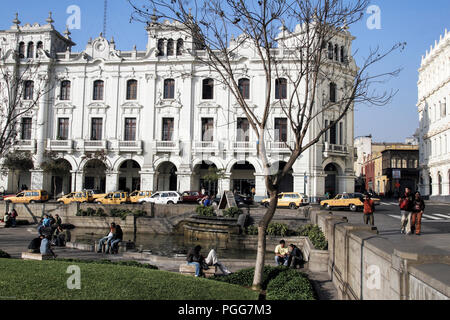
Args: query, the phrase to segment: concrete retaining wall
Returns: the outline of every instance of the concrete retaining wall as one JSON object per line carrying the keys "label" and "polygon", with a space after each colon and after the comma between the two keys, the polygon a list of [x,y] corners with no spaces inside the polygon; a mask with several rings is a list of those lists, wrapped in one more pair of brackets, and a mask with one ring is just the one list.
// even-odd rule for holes
{"label": "concrete retaining wall", "polygon": [[377,229],[366,225],[348,224],[346,218],[336,217],[320,210],[311,210],[310,215],[311,221],[319,225],[324,233],[329,243],[329,255],[327,265],[328,273],[338,291],[339,298],[347,300],[406,300],[429,299],[450,299],[450,256],[427,254],[422,255],[409,252],[403,252],[396,249],[390,241],[378,235]]}

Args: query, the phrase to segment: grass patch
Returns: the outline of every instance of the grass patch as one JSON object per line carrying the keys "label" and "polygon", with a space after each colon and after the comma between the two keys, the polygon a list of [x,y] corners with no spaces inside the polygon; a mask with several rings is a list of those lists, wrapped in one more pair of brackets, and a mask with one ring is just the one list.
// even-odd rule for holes
{"label": "grass patch", "polygon": [[[226,283],[222,283],[201,278],[196,278],[169,272],[131,266],[80,262],[56,261],[27,261],[12,259],[0,259],[0,274],[5,274],[9,276],[0,278],[0,291],[3,296],[12,297],[19,300],[151,300],[257,300],[259,294],[248,289]],[[68,290],[66,283],[71,274],[66,273],[70,265],[79,265],[81,272],[81,290]]]}

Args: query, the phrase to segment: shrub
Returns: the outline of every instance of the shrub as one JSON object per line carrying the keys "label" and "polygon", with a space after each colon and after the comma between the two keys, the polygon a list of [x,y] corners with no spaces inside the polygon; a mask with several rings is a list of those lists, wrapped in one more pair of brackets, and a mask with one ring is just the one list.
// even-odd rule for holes
{"label": "shrub", "polygon": [[212,217],[216,216],[216,214],[214,208],[211,206],[206,207],[202,206],[197,206],[196,211],[196,213],[200,216],[208,217]]}
{"label": "shrub", "polygon": [[132,214],[136,217],[142,217],[147,215],[147,212],[143,210],[135,210]]}
{"label": "shrub", "polygon": [[235,218],[244,213],[243,212],[243,211],[237,207],[231,207],[223,211],[223,213],[224,217],[228,217]]}
{"label": "shrub", "polygon": [[[227,276],[216,276],[209,278],[214,280],[242,286],[247,287],[251,287],[253,283],[254,274],[255,268],[247,268]],[[263,273],[262,285],[262,289],[266,288],[268,283],[273,279],[279,274],[287,269],[286,267],[282,267],[264,266]]]}
{"label": "shrub", "polygon": [[103,208],[98,208],[96,211],[95,216],[104,217],[108,216],[107,215],[104,210]]}
{"label": "shrub", "polygon": [[246,227],[246,234],[249,235],[258,235],[258,227],[253,225]]}
{"label": "shrub", "polygon": [[267,229],[267,234],[273,236],[286,236],[289,234],[289,230],[287,225],[279,223],[270,223]]}
{"label": "shrub", "polygon": [[0,258],[8,259],[12,257],[9,255],[9,254],[2,250],[0,250]]}
{"label": "shrub", "polygon": [[267,289],[266,300],[315,300],[314,295],[314,291],[310,282],[306,275],[295,270],[291,269],[287,269],[283,272],[282,272],[269,282]]}
{"label": "shrub", "polygon": [[305,225],[301,227],[298,229],[298,233],[300,236],[304,236],[309,237],[309,238],[316,249],[321,250],[327,250],[328,248],[328,243],[323,233],[320,228],[316,225],[308,224],[310,225]]}

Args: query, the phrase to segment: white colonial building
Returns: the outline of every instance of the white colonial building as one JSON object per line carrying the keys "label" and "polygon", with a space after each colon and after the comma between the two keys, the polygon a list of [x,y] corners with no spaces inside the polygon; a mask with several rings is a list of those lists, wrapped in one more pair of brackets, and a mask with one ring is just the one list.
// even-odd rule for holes
{"label": "white colonial building", "polygon": [[[71,50],[74,45],[67,30],[63,35],[56,31],[50,16],[45,25],[21,25],[17,18],[10,30],[0,31],[1,56],[7,65],[14,66],[13,50],[19,50],[23,61],[39,61],[39,79],[48,79],[49,92],[39,101],[39,106],[23,116],[16,149],[31,152],[35,166],[30,172],[4,172],[0,184],[6,191],[16,191],[21,185],[55,192],[96,188],[108,191],[128,189],[184,191],[206,189],[249,191],[254,187],[258,198],[266,196],[262,166],[257,154],[257,140],[232,95],[209,68],[195,62],[195,56],[206,54],[196,47],[188,34],[174,30],[170,22],[150,23],[146,51],[119,51],[113,39],[108,41],[102,35],[88,42],[84,51],[76,53]],[[282,184],[282,191],[304,192],[313,198],[323,196],[326,190],[333,193],[354,191],[353,151],[354,117],[351,111],[316,145],[303,154],[295,164],[292,173]],[[270,137],[267,146],[270,160],[283,166],[290,153],[286,145],[293,141],[291,131],[284,113],[277,103],[279,98],[285,98],[292,89],[286,83],[287,74],[275,80],[273,97],[274,107],[270,116]],[[353,37],[344,29],[328,46],[328,62],[348,71],[335,83],[326,83],[318,92],[316,100],[335,99],[346,81],[353,81],[352,75],[357,68],[350,54]],[[260,62],[251,48],[241,48],[239,52],[242,75],[239,81],[243,94],[257,114],[264,104],[266,85]],[[40,165],[50,153],[69,165],[71,174],[64,177],[51,177],[40,169]],[[208,186],[203,178],[211,166],[223,170],[224,175],[215,186]],[[310,136],[329,121],[333,121],[334,113],[322,114],[311,127]],[[284,48],[274,49],[282,57]]]}
{"label": "white colonial building", "polygon": [[419,143],[420,147],[421,189],[422,193],[436,199],[445,200],[450,201],[450,88],[450,33],[446,30],[444,35],[430,49],[422,59],[421,66],[419,70],[418,93],[418,108],[420,123]]}

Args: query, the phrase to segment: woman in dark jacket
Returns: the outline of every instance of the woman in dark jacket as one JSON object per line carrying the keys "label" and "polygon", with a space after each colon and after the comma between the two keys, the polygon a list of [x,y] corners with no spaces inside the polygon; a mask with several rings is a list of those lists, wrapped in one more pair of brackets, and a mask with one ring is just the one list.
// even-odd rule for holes
{"label": "woman in dark jacket", "polygon": [[192,265],[196,267],[196,272],[195,276],[198,277],[201,275],[202,268],[202,264],[204,260],[204,258],[200,253],[201,249],[201,245],[200,247],[199,245],[189,251],[187,257],[187,263],[188,265]]}
{"label": "woman in dark jacket", "polygon": [[416,235],[420,235],[421,233],[421,222],[422,216],[424,212],[425,206],[424,200],[422,198],[420,193],[416,191],[414,199],[412,203],[412,207],[411,226],[411,232],[414,233],[414,228],[415,230]]}

